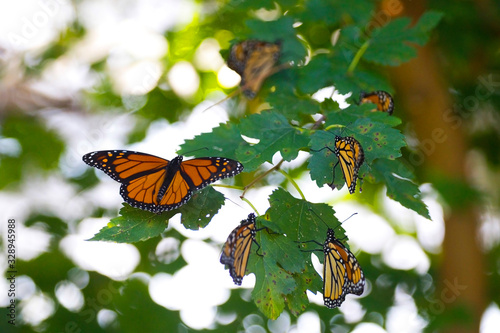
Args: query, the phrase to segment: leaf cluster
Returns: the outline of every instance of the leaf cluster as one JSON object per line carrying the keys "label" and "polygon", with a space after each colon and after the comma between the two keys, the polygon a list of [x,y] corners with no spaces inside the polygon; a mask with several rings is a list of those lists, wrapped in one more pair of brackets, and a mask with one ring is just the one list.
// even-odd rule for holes
{"label": "leaf cluster", "polygon": [[[245,186],[259,186],[258,177],[262,177],[262,166],[271,163],[276,155],[283,161],[294,161],[301,151],[311,154],[307,163],[296,168],[306,171],[319,187],[329,184],[340,190],[344,185],[344,179],[332,149],[336,136],[352,136],[361,143],[365,153],[365,160],[359,174],[364,186],[387,186],[387,196],[428,219],[429,214],[412,171],[401,160],[401,148],[406,146],[405,137],[397,127],[402,123],[398,117],[379,112],[373,112],[373,105],[358,105],[360,91],[392,90],[380,66],[392,66],[401,64],[416,55],[415,46],[424,44],[442,15],[434,12],[426,13],[413,27],[407,18],[397,18],[384,25],[371,30],[365,28],[372,18],[369,14],[374,9],[371,1],[356,1],[352,7],[341,1],[310,1],[304,4],[298,1],[268,1],[242,2],[234,0],[221,11],[224,15],[242,15],[248,19],[231,22],[233,31],[237,32],[235,41],[250,38],[273,42],[280,40],[283,47],[280,62],[291,65],[268,78],[261,89],[257,101],[268,103],[261,112],[247,112],[244,116],[229,121],[184,143],[178,154],[190,153],[195,156],[222,156],[240,161],[245,167],[243,177],[237,176],[235,181]],[[256,284],[252,296],[258,308],[269,318],[277,318],[286,306],[295,316],[304,311],[309,304],[306,291],[318,292],[322,290],[321,278],[311,264],[310,255],[302,250],[313,250],[311,243],[300,243],[309,240],[323,242],[328,227],[335,229],[338,239],[345,239],[343,230],[329,205],[308,202],[300,190],[301,199],[295,198],[283,188],[277,188],[269,198],[269,209],[256,221],[268,229],[258,233],[256,239],[262,250],[262,256],[251,254],[248,270],[256,275]],[[157,215],[124,206],[117,216],[91,240],[109,240],[117,242],[132,242],[143,241],[161,234],[168,225],[168,220],[177,213],[182,214],[181,220],[186,228],[195,230],[206,226],[224,203],[224,196],[210,186],[196,193],[190,201],[179,209]],[[343,109],[330,97],[320,101],[312,96],[320,90],[329,87],[342,94],[350,94],[350,106]],[[265,21],[248,15],[259,7],[280,12],[276,19]],[[169,97],[156,88],[141,111],[146,113],[149,106],[158,109],[150,103],[160,103]],[[203,31],[210,31],[211,22],[206,22]],[[280,169],[277,163],[272,170]],[[296,185],[291,177],[287,180]]]}

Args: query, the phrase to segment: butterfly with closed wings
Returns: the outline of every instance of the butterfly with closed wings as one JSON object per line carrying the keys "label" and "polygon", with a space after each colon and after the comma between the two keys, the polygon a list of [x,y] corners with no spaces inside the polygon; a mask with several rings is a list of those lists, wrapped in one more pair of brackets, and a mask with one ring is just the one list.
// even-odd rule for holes
{"label": "butterfly with closed wings", "polygon": [[[334,230],[327,225],[327,237],[323,244],[314,240],[305,241],[299,243],[314,243],[322,247],[322,249],[302,250],[305,252],[313,252],[320,251],[324,253],[323,272],[323,288],[324,304],[329,308],[340,307],[344,301],[347,294],[361,295],[364,292],[365,280],[364,274],[356,258],[339,239],[336,238]],[[319,218],[326,224],[323,219]]]}
{"label": "butterfly with closed wings", "polygon": [[156,213],[175,209],[186,203],[191,197],[194,191],[199,190],[220,179],[235,176],[243,170],[243,165],[237,161],[221,157],[204,157],[183,161],[183,156],[177,156],[170,161],[156,156],[139,152],[123,150],[107,150],[88,153],[83,156],[83,161],[89,165],[103,171],[113,179],[121,183],[120,193],[125,202],[134,207]]}
{"label": "butterfly with closed wings", "polygon": [[256,243],[255,238],[256,232],[263,229],[256,229],[255,221],[256,217],[253,213],[250,213],[247,219],[241,221],[241,222],[229,235],[224,245],[220,258],[220,262],[228,267],[229,267],[230,276],[233,278],[233,282],[237,285],[241,285],[245,273],[252,244],[252,243]]}
{"label": "butterfly with closed wings", "polygon": [[335,236],[334,230],[329,228],[327,232],[327,237],[323,245],[324,259],[323,279],[324,283],[324,303],[329,308],[333,308],[341,306],[347,294],[361,295],[364,292],[365,280],[364,274],[356,258]]}
{"label": "butterfly with closed wings", "polygon": [[359,170],[364,161],[364,152],[360,143],[352,137],[345,137],[335,136],[335,147],[332,151],[331,147],[326,146],[319,150],[314,150],[317,152],[326,149],[335,154],[338,159],[337,163],[333,167],[333,179],[329,186],[333,189],[335,189],[335,168],[339,163],[348,189],[351,194],[355,193],[355,191]]}

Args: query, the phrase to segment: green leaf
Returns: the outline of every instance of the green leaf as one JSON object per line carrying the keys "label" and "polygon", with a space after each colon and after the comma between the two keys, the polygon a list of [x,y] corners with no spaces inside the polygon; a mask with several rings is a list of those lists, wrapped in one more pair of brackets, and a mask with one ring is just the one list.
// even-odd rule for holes
{"label": "green leaf", "polygon": [[[271,194],[269,201],[271,206],[266,213],[267,218],[258,220],[269,229],[279,233],[267,232],[260,232],[255,239],[261,244],[262,253],[261,257],[252,256],[248,269],[256,274],[256,284],[252,295],[254,300],[263,313],[270,318],[277,318],[284,309],[286,302],[291,312],[297,315],[304,311],[309,303],[306,293],[309,289],[315,293],[323,289],[321,278],[313,268],[310,258],[310,253],[301,251],[318,250],[322,253],[322,246],[310,241],[315,241],[322,244],[326,236],[326,232],[329,227],[336,230],[336,237],[345,238],[344,232],[335,216],[332,208],[326,204],[314,204],[302,199],[296,199],[283,189],[278,189]],[[319,255],[320,261],[323,262],[323,255]]]}
{"label": "green leaf", "polygon": [[212,132],[198,135],[182,144],[178,154],[183,155],[188,154],[197,157],[214,156],[227,157],[225,158],[237,159],[236,153],[236,149],[241,146],[248,146],[248,144],[242,139],[240,131],[238,127],[230,123],[222,124],[222,123],[217,127],[212,129]]}
{"label": "green leaf", "polygon": [[[320,54],[313,57],[311,61],[303,68],[298,73],[298,78],[297,87],[300,92],[307,94],[312,94],[324,87],[335,85],[334,77],[337,73],[334,69],[334,65],[330,56],[326,54]],[[347,65],[341,70],[345,72]]]}
{"label": "green leaf", "polygon": [[266,226],[272,230],[286,235],[292,242],[301,241],[318,240],[322,242],[326,236],[327,230],[329,228],[335,229],[337,234],[342,238],[345,236],[339,222],[334,215],[334,210],[328,204],[314,204],[302,199],[293,198],[286,190],[279,188],[272,193],[269,200],[271,206],[266,213],[270,215],[270,221],[263,222]]}
{"label": "green leaf", "polygon": [[161,214],[157,214],[131,207],[131,206],[123,202],[123,206],[120,210],[120,216],[114,218],[93,237],[88,240],[95,241],[110,241],[120,243],[130,243],[147,240],[148,239],[160,235],[168,225],[168,220],[178,212],[176,211],[169,211]]}
{"label": "green leaf", "polygon": [[[343,130],[331,130],[333,134],[341,136],[352,136],[359,141],[364,150],[365,160],[369,165],[374,159],[381,158],[395,159],[401,155],[400,148],[406,146],[405,138],[403,134],[398,130],[391,128],[400,124],[401,120],[395,116],[391,116],[384,112],[371,112],[373,105],[365,104],[360,106],[352,105],[345,109],[332,112],[327,114],[326,127],[341,125],[347,127]],[[324,145],[312,146],[313,149],[321,149]]]}
{"label": "green leaf", "polygon": [[225,198],[223,194],[213,189],[211,185],[199,191],[195,192],[189,202],[178,209],[182,213],[181,222],[187,229],[196,230],[203,228],[208,225],[212,218],[217,213],[224,203]]}
{"label": "green leaf", "polygon": [[328,112],[324,126],[333,128],[328,131],[318,130],[310,136],[311,157],[308,166],[312,180],[315,180],[318,186],[333,183],[334,187],[339,189],[343,187],[345,183],[338,159],[333,152],[335,145],[335,136],[351,136],[358,140],[364,150],[365,162],[360,169],[359,173],[362,178],[374,159],[394,159],[401,156],[400,148],[406,146],[404,135],[392,127],[401,123],[400,119],[383,112],[372,112],[373,106],[364,104],[360,106],[352,105],[345,109]]}
{"label": "green leaf", "polygon": [[409,42],[417,43],[418,45],[422,45],[426,43],[429,37],[430,32],[437,24],[443,15],[436,12],[427,12],[422,16],[417,24],[409,29],[410,19],[406,17],[402,18],[396,18],[383,27],[375,29],[373,31],[369,46],[363,57],[365,60],[384,65],[396,66],[411,59],[416,56],[416,50],[413,46],[409,45]]}
{"label": "green leaf", "polygon": [[266,161],[271,162],[274,154],[279,151],[282,157],[287,161],[291,161],[297,157],[299,149],[307,147],[308,139],[301,130],[290,125],[285,117],[275,111],[266,111],[259,114],[255,114],[243,119],[240,124],[239,127],[243,135],[260,140],[260,142],[254,145],[245,147],[239,147],[236,153],[238,159],[245,167],[246,171],[252,171]]}
{"label": "green leaf", "polygon": [[399,160],[393,160],[381,159],[375,161],[372,165],[371,173],[376,180],[384,183],[387,187],[387,196],[392,199],[398,202],[405,207],[410,209],[416,212],[425,218],[430,219],[428,208],[422,200],[420,191],[417,184],[408,179],[412,174],[410,170]]}
{"label": "green leaf", "polygon": [[298,80],[299,74],[302,71],[295,68],[291,68],[277,73],[266,80],[270,84],[274,85],[276,89],[266,97],[266,101],[272,106],[275,111],[283,115],[289,119],[293,119],[298,121],[301,117],[318,113],[320,109],[320,104],[310,96],[306,95],[299,96],[296,92],[296,88]]}
{"label": "green leaf", "polygon": [[[314,269],[313,265],[308,263],[305,269],[299,274],[294,274],[293,277],[295,281],[296,285],[296,289],[294,293],[287,295],[287,303],[291,313],[297,316],[301,313],[305,311],[309,304],[310,303],[307,295],[306,291],[309,290],[315,294],[318,292],[323,292],[322,278],[318,274]],[[309,258],[310,254],[306,257]],[[321,257],[321,254],[318,256]]]}
{"label": "green leaf", "polygon": [[[253,255],[252,256],[248,266],[248,270],[254,272],[256,276],[256,284],[252,296],[257,306],[269,318],[276,319],[284,309],[286,302],[291,310],[298,314],[304,310],[309,302],[306,295],[306,290],[310,288],[315,292],[321,289],[321,279],[312,268],[313,275],[303,273],[310,271],[310,267],[305,266],[310,255],[300,251],[298,244],[292,241],[290,237],[275,233],[262,231],[257,234],[256,240],[261,246],[262,255],[258,257]],[[258,219],[264,224],[268,224],[273,222],[261,219]],[[294,199],[291,196],[287,199]]]}
{"label": "green leaf", "polygon": [[319,0],[311,0],[305,2],[305,9],[301,16],[302,21],[311,24],[320,21],[324,22],[329,25],[338,25],[343,21],[351,21],[353,20],[361,25],[368,23],[371,18],[371,13],[374,8],[373,2],[366,0],[350,1],[348,2],[340,0],[333,0],[329,1]]}
{"label": "green leaf", "polygon": [[[334,166],[337,164],[338,160],[337,156],[333,152],[335,145],[335,136],[331,132],[323,131],[317,131],[312,134],[310,143],[312,156],[310,158],[308,164],[311,179],[315,181],[319,188],[325,184],[329,184],[333,182],[337,188],[341,188],[345,182],[339,166],[336,166],[335,173],[333,170]],[[331,149],[326,149],[325,147],[329,147]]]}
{"label": "green leaf", "polygon": [[296,284],[290,273],[278,265],[277,259],[289,256],[289,245],[286,241],[285,237],[275,234],[269,234],[261,231],[259,239],[263,251],[263,256],[258,258],[252,268],[256,276],[256,283],[251,295],[257,306],[269,319],[277,319],[285,307],[285,301],[283,296],[294,292]]}
{"label": "green leaf", "polygon": [[417,23],[413,28],[414,34],[410,37],[409,41],[410,41],[422,46],[426,44],[430,36],[430,32],[436,27],[442,18],[444,14],[440,12],[431,10],[426,12],[422,15]]}

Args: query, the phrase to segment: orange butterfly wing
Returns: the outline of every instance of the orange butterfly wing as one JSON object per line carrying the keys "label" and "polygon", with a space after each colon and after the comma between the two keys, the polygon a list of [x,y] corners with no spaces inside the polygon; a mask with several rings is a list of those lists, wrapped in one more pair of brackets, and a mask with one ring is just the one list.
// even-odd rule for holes
{"label": "orange butterfly wing", "polygon": [[157,213],[178,208],[190,199],[194,190],[198,190],[219,179],[236,175],[243,170],[243,166],[237,161],[218,157],[201,158],[182,162],[183,156],[178,156],[170,161],[148,154],[130,151],[96,151],[83,156],[84,162],[103,171],[115,180],[121,183],[120,194],[126,202],[135,207]]}
{"label": "orange butterfly wing", "polygon": [[248,40],[237,44],[232,47],[228,61],[228,67],[236,71],[241,77],[241,81],[240,85],[243,92],[249,99],[253,99],[260,89],[265,79],[274,73],[274,67],[280,55],[281,47],[279,43],[271,43],[254,40]]}
{"label": "orange butterfly wing", "polygon": [[353,254],[339,241],[335,237],[333,229],[329,229],[324,246],[325,259],[324,262],[324,303],[329,308],[339,307],[345,299],[345,296],[350,293],[357,295],[361,295],[364,290],[365,281],[364,274],[358,262]]}
{"label": "orange butterfly wing", "polygon": [[251,212],[246,220],[241,221],[241,224],[234,229],[229,235],[221,253],[220,262],[225,265],[229,266],[231,276],[235,284],[240,285],[245,274],[247,264],[250,253],[251,246],[254,241],[256,232],[255,221],[255,215]]}
{"label": "orange butterfly wing", "polygon": [[239,162],[225,158],[217,157],[203,157],[185,161],[179,164],[179,168],[175,170],[176,172],[172,175],[171,180],[166,187],[159,192],[161,197],[160,206],[172,207],[176,208],[183,204],[189,200],[194,190],[198,190],[220,179],[234,176],[238,174],[243,170],[243,166]]}
{"label": "orange butterfly wing", "polygon": [[387,112],[390,115],[392,115],[394,108],[394,102],[392,96],[388,93],[384,91],[380,90],[376,91],[370,93],[360,92],[360,104],[368,103],[372,103],[376,104],[378,112],[379,111]]}
{"label": "orange butterfly wing", "polygon": [[334,154],[338,157],[339,161],[344,177],[345,181],[350,193],[352,194],[355,192],[356,184],[358,176],[359,169],[364,161],[364,152],[360,144],[357,140],[352,137],[342,137],[336,136],[335,141],[335,147]]}

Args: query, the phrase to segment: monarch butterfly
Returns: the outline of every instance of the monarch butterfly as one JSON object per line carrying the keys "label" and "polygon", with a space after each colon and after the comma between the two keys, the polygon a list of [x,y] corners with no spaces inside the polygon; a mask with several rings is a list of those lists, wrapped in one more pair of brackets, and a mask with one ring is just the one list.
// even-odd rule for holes
{"label": "monarch butterfly", "polygon": [[233,282],[237,285],[241,285],[243,277],[244,277],[252,243],[256,243],[255,238],[256,232],[262,229],[256,229],[255,221],[256,217],[253,213],[250,213],[247,219],[241,221],[240,225],[235,228],[229,235],[225,243],[221,254],[220,261],[223,264],[229,267],[230,276],[233,278]]}
{"label": "monarch butterfly", "polygon": [[[345,137],[335,136],[335,148],[334,152],[339,160],[335,166],[339,163],[341,167],[346,183],[351,194],[355,192],[359,169],[364,161],[364,152],[359,142],[352,137]],[[334,188],[333,181],[330,185],[330,187]],[[332,149],[326,147],[330,150]]]}
{"label": "monarch butterfly", "polygon": [[248,99],[253,99],[258,92],[266,78],[274,73],[274,66],[279,58],[281,50],[280,42],[272,43],[255,40],[247,40],[236,44],[232,47],[227,61],[228,67],[237,72],[241,77],[241,81],[240,85],[243,92]]}
{"label": "monarch butterfly", "polygon": [[378,112],[379,111],[387,112],[390,115],[392,115],[394,108],[394,104],[392,96],[388,93],[384,91],[380,90],[369,93],[363,92],[360,93],[360,104],[368,103],[372,103],[376,104]]}
{"label": "monarch butterfly", "polygon": [[323,251],[324,255],[323,278],[323,288],[324,304],[329,308],[340,307],[344,300],[346,295],[350,293],[360,295],[364,292],[365,280],[364,274],[356,258],[336,237],[333,229],[328,228],[326,241],[322,244],[316,241],[305,241],[315,243],[323,247],[322,250],[307,250],[303,252]]}
{"label": "monarch butterfly", "polygon": [[360,296],[363,292],[365,284],[365,279],[364,274],[356,258],[336,237],[333,229],[328,228],[327,237],[323,245],[323,251],[325,256],[324,261],[323,279],[324,281],[324,303],[329,308],[339,307],[345,299],[345,296],[350,293]]}
{"label": "monarch butterfly", "polygon": [[183,156],[177,156],[170,161],[156,156],[134,151],[126,151],[108,150],[88,153],[83,156],[83,161],[89,165],[103,171],[115,180],[121,183],[120,193],[124,200],[132,206],[155,213],[176,209],[187,202],[191,198],[193,191],[201,189],[217,180],[237,175],[243,170],[243,166],[237,161],[221,157],[209,157],[197,158],[183,162]]}

